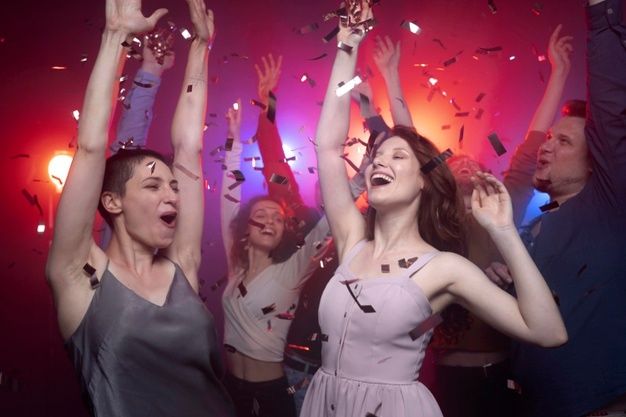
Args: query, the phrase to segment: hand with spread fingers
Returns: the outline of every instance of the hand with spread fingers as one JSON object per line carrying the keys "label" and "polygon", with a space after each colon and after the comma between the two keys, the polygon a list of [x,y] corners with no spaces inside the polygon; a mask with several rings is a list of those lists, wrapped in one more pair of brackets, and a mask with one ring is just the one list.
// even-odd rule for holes
{"label": "hand with spread fingers", "polygon": [[149,31],[153,29],[160,18],[168,12],[167,9],[161,8],[153,12],[149,17],[145,17],[141,11],[141,0],[107,0],[106,5],[106,19],[105,30],[112,32],[117,32],[127,34],[141,34]]}
{"label": "hand with spread fingers", "polygon": [[263,68],[259,64],[255,64],[255,68],[258,78],[258,94],[261,102],[267,105],[270,90],[273,92],[276,90],[281,74],[282,56],[280,56],[275,60],[271,53],[262,57]]}
{"label": "hand with spread fingers", "polygon": [[388,35],[383,38],[378,36],[375,38],[376,42],[376,47],[374,53],[374,60],[380,72],[382,73],[383,77],[387,77],[388,75],[397,73],[400,59],[400,53],[401,47],[399,41],[394,44],[394,43]]}
{"label": "hand with spread fingers", "polygon": [[204,0],[187,0],[189,7],[191,20],[194,28],[195,40],[205,43],[210,45],[213,40],[215,33],[214,18],[213,11],[206,8]]}
{"label": "hand with spread fingers", "polygon": [[472,212],[479,224],[490,232],[502,231],[514,228],[511,201],[509,194],[504,185],[491,174],[478,171],[472,179],[474,183],[474,189],[471,200]]}

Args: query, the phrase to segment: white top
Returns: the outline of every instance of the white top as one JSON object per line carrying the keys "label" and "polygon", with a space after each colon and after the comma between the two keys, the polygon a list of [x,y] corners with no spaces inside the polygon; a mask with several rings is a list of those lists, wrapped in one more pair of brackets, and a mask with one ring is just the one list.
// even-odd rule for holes
{"label": "white top", "polygon": [[[306,237],[304,245],[299,249],[285,262],[270,265],[245,286],[245,290],[239,287],[244,277],[244,270],[233,265],[229,265],[229,280],[222,297],[225,320],[225,328],[224,343],[232,346],[245,355],[258,360],[273,362],[281,362],[290,325],[297,306],[299,295],[302,288],[318,266],[318,257],[323,254],[326,248],[326,238],[329,232],[329,225],[323,216]],[[230,171],[239,169],[240,164],[241,144],[226,154],[222,190],[236,200],[240,200],[241,186],[229,191],[227,185],[234,181],[227,176]],[[240,204],[222,196],[221,205],[222,237],[228,254],[232,242],[229,229],[230,220],[237,215]]]}

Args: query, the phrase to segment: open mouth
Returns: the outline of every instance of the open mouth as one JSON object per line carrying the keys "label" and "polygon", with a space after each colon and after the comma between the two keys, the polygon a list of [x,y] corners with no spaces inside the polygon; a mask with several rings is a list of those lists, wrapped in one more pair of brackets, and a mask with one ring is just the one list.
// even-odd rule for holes
{"label": "open mouth", "polygon": [[381,186],[386,185],[392,182],[393,178],[387,175],[379,173],[376,173],[371,176],[370,182],[371,181],[372,186]]}
{"label": "open mouth", "polygon": [[260,233],[263,235],[272,236],[276,235],[275,234],[275,232],[271,229],[267,227],[266,227],[262,229]]}
{"label": "open mouth", "polygon": [[161,216],[160,215],[161,220],[169,226],[174,226],[177,215],[177,213],[173,212],[175,213],[168,213]]}

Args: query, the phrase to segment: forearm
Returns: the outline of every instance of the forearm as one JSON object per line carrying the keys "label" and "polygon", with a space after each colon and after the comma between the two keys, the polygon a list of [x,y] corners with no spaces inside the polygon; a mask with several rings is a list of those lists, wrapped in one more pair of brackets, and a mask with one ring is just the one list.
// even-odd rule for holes
{"label": "forearm", "polygon": [[414,126],[407,104],[402,91],[399,73],[397,70],[382,74],[386,85],[392,118],[394,125],[400,125],[410,127]]}
{"label": "forearm", "polygon": [[551,126],[558,111],[564,88],[568,75],[566,70],[557,70],[552,72],[543,96],[536,110],[527,131],[536,131],[547,132]]}
{"label": "forearm", "polygon": [[207,43],[196,38],[191,45],[181,92],[174,116],[172,131],[172,144],[175,150],[183,148],[190,152],[199,154],[202,148],[202,140],[207,102],[207,73],[209,49]]}
{"label": "forearm", "polygon": [[350,96],[347,93],[340,97],[337,96],[336,91],[341,82],[345,83],[349,81],[354,77],[357,58],[358,48],[355,46],[350,54],[342,50],[337,50],[337,54],[333,66],[318,125],[316,138],[318,151],[330,149],[340,152],[349,129]]}
{"label": "forearm", "polygon": [[509,168],[504,174],[503,182],[510,194],[513,206],[514,223],[519,226],[524,217],[526,208],[532,197],[534,189],[533,184],[533,177],[536,167],[537,152],[542,143],[546,140],[546,136],[545,132],[533,131],[529,131],[525,139],[516,150],[511,160]]}
{"label": "forearm", "polygon": [[87,87],[80,119],[78,133],[78,147],[86,152],[105,152],[107,144],[107,134],[117,96],[117,85],[126,56],[122,43],[126,40],[127,34],[105,30],[102,36],[102,42]]}
{"label": "forearm", "polygon": [[538,343],[552,339],[555,334],[562,334],[566,333],[559,311],[549,288],[540,272],[525,248],[515,229],[512,227],[505,230],[489,233],[492,239],[509,268],[515,287],[519,310],[534,340]]}
{"label": "forearm", "polygon": [[233,145],[231,151],[226,151],[224,161],[221,190],[220,195],[220,214],[222,238],[226,254],[228,259],[229,254],[232,244],[232,239],[230,229],[230,224],[232,220],[236,215],[240,207],[241,193],[241,184],[230,190],[229,187],[234,181],[229,174],[235,170],[240,170],[241,166],[241,159],[242,147],[239,136],[239,132],[229,132],[229,136],[233,137]]}
{"label": "forearm", "polygon": [[137,73],[133,81],[133,85],[126,98],[123,105],[123,109],[117,132],[116,141],[112,144],[111,148],[114,153],[119,150],[120,145],[132,138],[134,146],[146,147],[147,141],[147,134],[153,118],[153,111],[155,99],[161,82],[160,77],[152,72],[146,71],[143,67]]}
{"label": "forearm", "polygon": [[[281,138],[275,123],[271,123],[264,112],[259,117],[257,133],[256,135],[263,164],[263,174],[268,185],[268,191],[271,196],[285,201],[291,206],[300,206],[304,204],[300,194],[298,185],[291,167],[286,159]],[[278,184],[270,181],[273,173],[285,177],[288,181],[288,185]]]}

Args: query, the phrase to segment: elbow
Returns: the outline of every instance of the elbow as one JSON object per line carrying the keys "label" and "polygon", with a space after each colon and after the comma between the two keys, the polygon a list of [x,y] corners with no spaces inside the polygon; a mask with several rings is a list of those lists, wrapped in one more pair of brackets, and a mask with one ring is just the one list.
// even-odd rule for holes
{"label": "elbow", "polygon": [[568,335],[566,330],[563,325],[561,328],[547,336],[542,338],[539,342],[540,347],[549,348],[558,347],[564,345],[568,340]]}

